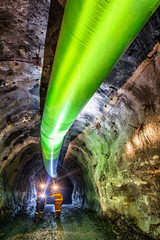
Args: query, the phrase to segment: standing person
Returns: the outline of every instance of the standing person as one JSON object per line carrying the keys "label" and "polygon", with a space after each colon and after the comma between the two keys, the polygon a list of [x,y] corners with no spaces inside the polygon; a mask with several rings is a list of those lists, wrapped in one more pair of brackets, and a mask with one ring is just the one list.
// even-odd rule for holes
{"label": "standing person", "polygon": [[[59,192],[56,185],[55,187],[54,185],[54,189],[50,196],[50,197],[54,197],[55,210],[56,214],[56,219],[60,219],[61,213],[61,206],[63,201],[63,197],[62,193]],[[53,193],[54,192],[56,193]]]}
{"label": "standing person", "polygon": [[44,208],[46,203],[46,196],[43,191],[43,190],[45,186],[43,184],[37,193],[36,208],[36,210],[34,216],[34,221],[36,222],[39,216],[40,221],[41,220],[42,220]]}

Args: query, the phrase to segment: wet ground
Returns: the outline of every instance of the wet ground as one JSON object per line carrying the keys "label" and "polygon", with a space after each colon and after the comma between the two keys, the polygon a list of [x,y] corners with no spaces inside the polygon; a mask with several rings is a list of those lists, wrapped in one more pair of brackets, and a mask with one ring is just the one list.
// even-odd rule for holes
{"label": "wet ground", "polygon": [[34,223],[31,217],[19,216],[13,219],[9,220],[9,222],[4,222],[0,224],[0,240],[21,240],[25,239],[30,240],[40,239],[50,240],[48,239],[57,240],[117,240],[134,240],[147,239],[143,238],[135,237],[131,234],[124,232],[114,225],[108,220],[101,219],[97,217],[95,213],[84,211],[77,207],[70,205],[62,205],[62,213],[61,220],[55,220],[53,211],[54,209],[53,205],[47,204],[45,208],[44,215],[44,220]]}

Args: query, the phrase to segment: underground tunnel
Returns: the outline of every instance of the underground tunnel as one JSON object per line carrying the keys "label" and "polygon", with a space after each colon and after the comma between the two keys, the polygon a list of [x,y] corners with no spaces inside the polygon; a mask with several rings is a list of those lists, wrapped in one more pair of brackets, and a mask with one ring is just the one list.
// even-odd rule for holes
{"label": "underground tunnel", "polygon": [[[10,0],[1,2],[0,13],[0,107],[1,111],[0,124],[0,239],[65,239],[107,240],[117,239],[145,240],[160,239],[160,96],[160,9],[158,0],[151,4],[149,0],[128,0],[105,0],[101,1],[85,0],[21,0],[17,1]],[[45,184],[45,204],[42,221],[33,222],[36,209],[37,195],[41,184]],[[61,216],[60,220],[55,219],[55,201],[51,194],[55,185],[63,196]]]}

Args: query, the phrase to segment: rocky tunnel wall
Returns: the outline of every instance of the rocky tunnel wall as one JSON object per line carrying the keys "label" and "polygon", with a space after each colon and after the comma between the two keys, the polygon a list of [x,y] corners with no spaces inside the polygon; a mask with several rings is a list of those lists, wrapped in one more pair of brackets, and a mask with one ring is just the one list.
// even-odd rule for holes
{"label": "rocky tunnel wall", "polygon": [[[24,210],[24,212],[31,213],[35,205],[37,184],[41,179],[46,180],[48,176],[44,168],[41,152],[40,141],[40,123],[41,119],[40,106],[40,89],[41,91],[41,100],[44,104],[43,96],[47,88],[48,80],[53,59],[59,32],[65,4],[65,0],[41,1],[37,0],[33,1],[17,1],[9,0],[8,5],[4,2],[1,7],[0,12],[2,21],[0,23],[2,37],[0,41],[0,92],[1,98],[0,107],[1,111],[0,124],[0,136],[1,140],[0,145],[0,205],[1,213],[14,214]],[[60,176],[66,173],[66,179],[69,173],[60,169]],[[80,182],[76,184],[76,176],[75,174],[73,185],[77,184],[81,189]],[[50,37],[48,41],[45,34]],[[47,78],[47,83],[44,82]]]}
{"label": "rocky tunnel wall", "polygon": [[[50,1],[11,1],[1,3],[0,13],[1,19],[0,26],[1,36],[3,36],[0,41],[0,93],[1,97],[0,106],[1,111],[0,124],[0,184],[0,207],[4,213],[4,207],[6,213],[12,212],[13,213],[26,208],[27,202],[30,203],[34,190],[34,184],[36,180],[35,174],[44,168],[42,160],[40,145],[40,104],[39,93],[41,76],[43,61],[43,56],[49,9],[50,5]],[[28,204],[28,207],[32,206]]]}
{"label": "rocky tunnel wall", "polygon": [[130,224],[135,229],[139,228],[150,236],[154,237],[158,237],[160,233],[160,222],[159,217],[160,205],[159,201],[160,181],[160,100],[160,45],[158,43],[146,59],[139,67],[133,75],[119,90],[105,107],[101,115],[96,119],[97,125],[93,122],[74,140],[70,144],[63,165],[67,165],[72,164],[76,161],[81,167],[83,174],[86,188],[85,195],[88,207],[107,215],[114,219],[123,219],[126,224]]}
{"label": "rocky tunnel wall", "polygon": [[6,208],[6,213],[14,215],[20,211],[26,213],[32,210],[35,203],[35,199],[37,187],[39,187],[36,185],[42,181],[40,180],[45,178],[45,170],[43,164],[41,155],[39,145],[35,144],[29,144],[28,146],[21,150],[16,154],[14,156],[12,160],[6,164],[2,171],[2,177],[3,195],[2,199],[4,204],[4,208]]}
{"label": "rocky tunnel wall", "polygon": [[[79,204],[115,219],[117,223],[121,220],[128,225],[132,226],[135,230],[139,229],[150,236],[158,238],[160,232],[159,209],[159,121],[160,99],[159,95],[160,85],[159,44],[155,45],[159,40],[159,9],[149,21],[130,47],[122,57],[113,70],[78,117],[67,134],[62,147],[58,169],[60,177],[66,175],[73,186],[72,201],[75,205]],[[0,87],[1,100],[0,135],[1,139],[0,146],[0,204],[1,212],[6,211],[15,213],[26,209],[28,213],[34,210],[36,195],[36,185],[39,179],[47,179],[41,155],[39,126],[41,118],[40,109],[40,100],[43,106],[60,27],[65,1],[61,0],[45,1],[16,1],[10,0],[7,7],[4,2],[1,9],[3,20],[0,24],[3,35],[0,47],[1,56],[0,63]],[[32,60],[36,58],[40,47],[41,64],[35,65]],[[53,18],[48,17],[49,11],[53,13]]]}

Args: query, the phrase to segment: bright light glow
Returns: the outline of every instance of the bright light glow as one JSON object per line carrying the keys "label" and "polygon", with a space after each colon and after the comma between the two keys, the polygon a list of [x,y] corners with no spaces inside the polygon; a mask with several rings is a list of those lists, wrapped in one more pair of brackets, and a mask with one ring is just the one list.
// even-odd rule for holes
{"label": "bright light glow", "polygon": [[137,147],[142,148],[143,146],[143,142],[141,140],[139,136],[135,135],[133,138],[134,145],[135,143]]}
{"label": "bright light glow", "polygon": [[126,145],[126,151],[129,156],[133,156],[135,152],[133,146],[134,145],[130,142],[129,141]]}
{"label": "bright light glow", "polygon": [[44,198],[45,196],[44,192],[43,194],[39,195]]}
{"label": "bright light glow", "polygon": [[[54,139],[54,144],[58,143],[56,144],[58,144],[64,136],[63,132],[62,135],[63,136],[60,136],[60,141],[59,138],[56,138],[54,137],[57,136],[59,134],[60,135],[59,132],[58,132],[61,125],[63,121],[63,119],[65,115],[65,111],[63,111],[58,119],[56,124],[54,128],[54,131],[51,133],[50,138],[53,139]],[[56,140],[58,139],[58,141]]]}
{"label": "bright light glow", "polygon": [[40,188],[43,189],[45,188],[45,184],[41,184]]}
{"label": "bright light glow", "polygon": [[153,127],[149,125],[147,125],[145,129],[145,134],[146,134],[150,137],[148,138],[152,138],[153,137],[155,133]]}
{"label": "bright light glow", "polygon": [[128,152],[134,151],[133,150],[133,148],[131,143],[129,141],[127,144],[127,148]]}
{"label": "bright light glow", "polygon": [[56,190],[58,188],[57,185],[54,185],[53,189]]}
{"label": "bright light glow", "polygon": [[53,148],[52,146],[51,154],[51,158],[50,162],[51,166],[51,175],[53,178]]}
{"label": "bright light glow", "polygon": [[154,161],[155,159],[159,159],[159,156],[158,155],[154,155],[153,157]]}

